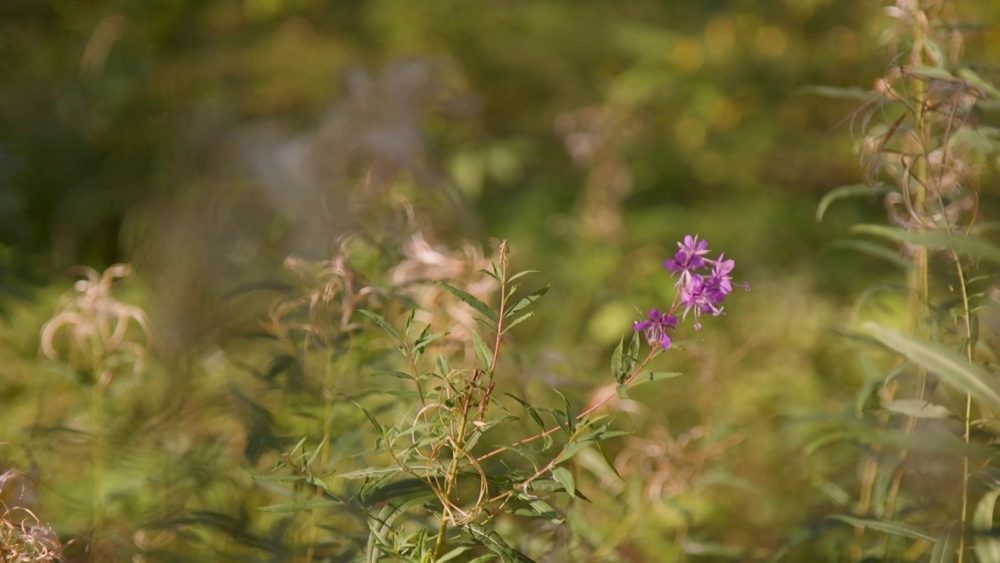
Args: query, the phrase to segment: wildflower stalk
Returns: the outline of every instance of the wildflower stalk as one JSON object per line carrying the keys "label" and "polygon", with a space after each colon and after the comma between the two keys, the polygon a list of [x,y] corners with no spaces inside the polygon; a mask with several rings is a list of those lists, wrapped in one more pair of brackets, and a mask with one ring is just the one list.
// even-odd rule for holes
{"label": "wildflower stalk", "polygon": [[91,394],[91,414],[94,436],[93,469],[93,481],[94,493],[93,500],[92,543],[96,543],[102,534],[104,505],[104,452],[105,448],[103,412],[104,408],[104,391],[100,383],[95,381]]}
{"label": "wildflower stalk", "polygon": [[[927,104],[926,85],[921,77],[915,76],[912,81],[914,106],[912,110],[916,121],[916,130],[921,150],[916,159],[912,182],[915,187],[912,209],[914,231],[923,231],[926,218],[927,185],[928,179],[929,129],[926,118]],[[928,249],[923,245],[916,245],[914,252],[915,268],[912,275],[909,303],[910,331],[913,336],[919,336],[923,331],[923,325],[929,294]],[[924,47],[924,24],[928,23],[924,11],[915,8],[910,67],[915,68],[922,66]],[[895,473],[887,496],[884,516],[888,520],[892,518],[905,470],[904,462],[909,452],[904,449],[900,454],[900,464]],[[917,366],[917,400],[924,399],[928,371],[921,366]],[[905,429],[906,434],[912,433],[917,423],[917,417],[909,417]],[[910,181],[903,184],[904,194],[909,192]],[[889,536],[885,535],[884,545],[888,544]]]}
{"label": "wildflower stalk", "polygon": [[[320,450],[318,459],[320,467],[325,469],[329,454],[328,439],[331,423],[333,400],[331,358],[329,354],[324,354],[324,374],[322,391],[324,402],[324,406],[321,431],[322,439],[321,443],[317,446]],[[310,539],[306,554],[305,561],[311,563],[315,557],[315,549],[318,539],[319,532],[318,519],[318,509],[313,509],[310,513]],[[323,491],[317,490],[315,495],[317,499],[323,498]]]}
{"label": "wildflower stalk", "polygon": [[[446,474],[442,501],[442,513],[432,558],[437,561],[444,553],[449,516],[449,510],[447,504],[453,491],[457,478],[461,453],[465,445],[473,388],[483,372],[476,369],[471,385],[464,398],[459,432],[453,444],[452,459]],[[494,375],[499,359],[505,316],[507,311],[509,250],[506,241],[502,241],[499,249],[500,261],[500,299],[493,353],[489,367],[486,371],[489,381],[480,406],[480,417],[484,415],[494,386]]]}

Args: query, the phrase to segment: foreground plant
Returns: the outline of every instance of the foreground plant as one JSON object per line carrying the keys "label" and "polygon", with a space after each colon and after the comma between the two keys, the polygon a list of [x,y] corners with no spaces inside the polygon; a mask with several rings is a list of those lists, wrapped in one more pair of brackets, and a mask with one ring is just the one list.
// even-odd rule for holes
{"label": "foreground plant", "polygon": [[[497,260],[481,273],[497,283],[496,303],[492,306],[462,289],[441,281],[433,284],[474,311],[480,326],[458,347],[448,331],[433,332],[430,323],[418,323],[416,310],[408,312],[401,327],[374,309],[357,310],[381,330],[398,354],[382,373],[403,385],[384,385],[368,393],[355,393],[356,401],[374,432],[369,435],[376,447],[363,454],[370,466],[331,474],[320,461],[323,443],[308,451],[303,438],[276,466],[291,473],[289,478],[317,490],[320,496],[262,508],[276,513],[330,509],[364,511],[368,532],[365,551],[368,562],[386,556],[409,561],[438,561],[498,558],[503,561],[527,561],[533,538],[511,539],[506,533],[515,515],[541,519],[549,531],[564,523],[564,512],[558,506],[587,495],[576,486],[571,460],[585,449],[599,452],[610,465],[604,442],[628,433],[615,428],[609,416],[598,413],[611,399],[638,384],[677,375],[649,370],[650,362],[672,346],[672,336],[689,316],[695,329],[701,329],[701,315],[721,316],[726,297],[733,291],[733,260],[706,258],[708,242],[688,235],[664,267],[676,276],[675,297],[667,310],[651,309],[646,319],[634,322],[634,333],[627,347],[623,338],[613,355],[612,370],[618,389],[578,413],[563,395],[561,407],[539,406],[506,390],[504,379],[513,375],[503,360],[510,354],[510,331],[533,316],[532,305],[550,289],[546,285],[525,294],[521,288],[531,271],[511,272],[507,243],[501,243]],[[389,422],[384,411],[391,405],[394,413],[409,404],[408,413]],[[537,427],[524,436],[524,421]],[[310,546],[306,560],[318,553]],[[641,355],[642,340],[650,347]]]}
{"label": "foreground plant", "polygon": [[[895,51],[891,67],[877,82],[864,110],[864,137],[859,148],[868,186],[841,188],[821,202],[819,215],[836,198],[874,191],[883,195],[891,226],[859,225],[854,231],[901,245],[902,259],[875,247],[908,270],[907,317],[900,328],[869,322],[862,326],[863,335],[895,353],[889,363],[863,350],[864,366],[882,365],[884,371],[872,373],[859,396],[851,435],[866,445],[858,498],[852,513],[836,517],[855,527],[850,556],[854,559],[916,557],[929,550],[934,561],[967,560],[972,544],[980,561],[1000,561],[1000,542],[992,519],[1000,487],[995,470],[996,454],[987,445],[997,441],[995,414],[1000,410],[1000,389],[995,352],[979,340],[980,316],[996,306],[988,296],[1000,250],[980,235],[980,175],[998,148],[996,129],[980,121],[979,109],[1000,95],[996,88],[961,62],[962,27],[947,20],[943,3],[900,0],[885,9],[893,22],[887,34]],[[917,483],[917,479],[939,479],[940,487]],[[972,504],[977,495],[982,498],[973,515]],[[866,529],[880,533],[874,541]]]}

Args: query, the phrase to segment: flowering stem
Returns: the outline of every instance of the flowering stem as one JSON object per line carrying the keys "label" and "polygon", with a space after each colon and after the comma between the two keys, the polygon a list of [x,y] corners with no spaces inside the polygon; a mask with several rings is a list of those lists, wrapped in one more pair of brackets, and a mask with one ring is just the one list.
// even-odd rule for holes
{"label": "flowering stem", "polygon": [[[460,429],[455,440],[452,458],[445,480],[445,488],[443,492],[442,513],[434,548],[433,559],[437,560],[443,555],[446,544],[446,537],[448,525],[447,508],[444,503],[448,502],[456,481],[461,457],[460,453],[465,445],[469,416],[473,390],[482,371],[477,369],[463,401]],[[487,373],[489,380],[479,408],[481,418],[485,413],[494,384],[494,374],[498,363],[504,326],[508,294],[508,260],[509,252],[506,241],[502,241],[499,248],[500,260],[500,303],[497,317],[496,334],[492,358]]]}
{"label": "flowering stem", "polygon": [[[557,425],[531,436],[517,441],[507,446],[501,446],[477,458],[477,462],[481,462],[495,456],[511,448],[530,443],[559,431],[562,427]],[[650,351],[645,358],[630,374],[625,380],[623,385],[627,387],[631,383],[638,377],[652,359],[658,355],[660,350],[654,347]],[[617,395],[617,391],[609,394],[595,404],[580,413],[576,416],[576,420],[582,420],[602,407]]]}

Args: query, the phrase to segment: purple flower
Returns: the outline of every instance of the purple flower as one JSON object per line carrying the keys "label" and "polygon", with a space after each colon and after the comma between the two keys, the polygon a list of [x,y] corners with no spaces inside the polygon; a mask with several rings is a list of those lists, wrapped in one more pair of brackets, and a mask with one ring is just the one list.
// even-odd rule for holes
{"label": "purple flower", "polygon": [[725,296],[718,288],[711,277],[707,279],[697,274],[691,274],[680,290],[680,302],[686,308],[683,315],[685,319],[688,314],[693,312],[695,330],[700,330],[701,326],[700,319],[701,314],[706,313],[716,316],[722,314],[723,310],[721,304]]}
{"label": "purple flower", "polygon": [[[735,290],[732,274],[736,262],[721,254],[715,259],[708,258],[710,244],[696,235],[687,235],[677,244],[678,249],[672,258],[664,262],[663,266],[675,276],[677,293],[674,303],[666,313],[656,309],[649,310],[647,319],[635,322],[633,327],[636,332],[643,332],[650,345],[668,349],[672,344],[670,332],[678,326],[678,320],[674,313],[679,307],[683,307],[682,319],[690,315],[694,316],[693,328],[698,331],[702,327],[700,319],[703,314],[718,316],[724,313],[724,300]],[[749,291],[749,285],[743,282],[742,287]]]}
{"label": "purple flower", "polygon": [[705,267],[706,262],[703,256],[709,252],[708,243],[706,240],[702,240],[696,235],[686,235],[682,242],[678,242],[678,250],[673,258],[668,260],[664,264],[665,268],[675,274],[680,274],[681,281],[685,281],[696,270]]}
{"label": "purple flower", "polygon": [[658,345],[664,349],[669,349],[672,342],[669,331],[677,326],[678,320],[675,316],[662,312],[655,308],[648,312],[646,320],[634,322],[633,329],[637,332],[644,332],[646,339],[650,345]]}

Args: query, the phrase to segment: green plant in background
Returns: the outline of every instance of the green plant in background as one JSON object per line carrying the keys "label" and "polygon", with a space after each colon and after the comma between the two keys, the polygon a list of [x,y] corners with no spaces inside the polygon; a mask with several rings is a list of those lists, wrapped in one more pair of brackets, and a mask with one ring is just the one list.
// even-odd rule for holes
{"label": "green plant in background", "polygon": [[[908,272],[906,321],[895,327],[869,320],[861,325],[862,334],[896,354],[890,363],[863,348],[860,353],[871,375],[856,403],[860,426],[836,436],[856,438],[869,447],[861,472],[859,495],[852,514],[836,517],[856,528],[850,554],[855,561],[873,557],[915,559],[930,550],[932,561],[967,561],[973,550],[980,561],[998,561],[993,512],[999,482],[995,466],[996,414],[1000,408],[1000,383],[995,349],[980,338],[981,317],[995,314],[995,271],[1000,259],[1000,249],[984,237],[990,225],[981,221],[979,177],[982,169],[999,152],[997,130],[983,119],[1000,97],[998,90],[961,61],[962,31],[940,2],[898,1],[886,9],[893,22],[885,35],[894,52],[887,74],[878,80],[859,118],[863,130],[859,151],[869,187],[882,193],[891,226],[857,225],[852,231],[901,245],[902,260],[875,247],[875,251],[898,261]],[[820,213],[834,199],[864,192],[854,186],[831,192],[820,205]],[[885,290],[868,291],[860,309],[865,317]],[[979,509],[971,510],[976,498],[981,498]],[[873,540],[867,529],[883,537]]]}
{"label": "green plant in background", "polygon": [[[90,386],[91,412],[89,433],[93,442],[92,453],[93,497],[91,550],[98,554],[103,553],[98,543],[104,540],[104,521],[106,517],[106,463],[112,453],[107,449],[105,435],[105,398],[115,378],[125,372],[136,374],[142,371],[150,336],[148,320],[141,308],[117,300],[111,292],[115,280],[129,276],[132,270],[126,265],[118,264],[106,269],[102,274],[90,269],[85,269],[85,278],[77,281],[72,294],[66,298],[64,307],[43,326],[40,337],[42,353],[51,360],[58,360],[61,355],[57,349],[57,343],[64,340],[68,366],[80,377],[80,385]],[[145,335],[145,341],[136,338],[132,329],[133,324]],[[60,338],[64,332],[68,333],[65,338]]]}
{"label": "green plant in background", "polygon": [[[708,242],[688,235],[664,266],[677,276],[674,301],[668,310],[651,309],[645,320],[636,322],[629,345],[622,338],[611,362],[617,389],[577,413],[564,395],[562,407],[537,406],[504,389],[502,358],[510,355],[509,332],[534,314],[530,307],[549,290],[547,285],[521,296],[519,290],[531,271],[511,272],[507,242],[501,242],[497,260],[481,272],[496,290],[494,307],[465,290],[441,281],[422,280],[474,310],[477,324],[471,331],[435,331],[433,325],[450,319],[417,320],[418,310],[410,309],[401,328],[372,308],[354,308],[357,303],[343,292],[350,286],[347,262],[335,260],[329,280],[339,280],[323,296],[345,295],[345,328],[356,311],[378,326],[398,354],[377,374],[387,382],[366,390],[346,392],[340,403],[356,405],[374,430],[361,439],[374,442],[374,449],[337,457],[359,458],[373,465],[344,471],[329,463],[331,404],[324,405],[323,434],[318,443],[305,436],[283,455],[275,467],[278,475],[258,475],[260,482],[295,483],[316,494],[260,508],[264,512],[283,514],[307,511],[311,533],[302,552],[306,561],[329,556],[337,541],[317,535],[325,519],[319,512],[363,513],[368,531],[364,552],[368,562],[386,556],[414,561],[445,561],[460,558],[489,559],[489,554],[503,561],[531,561],[524,552],[539,551],[546,541],[556,541],[547,548],[569,555],[573,542],[546,539],[556,527],[515,540],[504,535],[516,516],[542,519],[556,526],[563,523],[574,499],[589,500],[575,481],[572,460],[585,450],[599,451],[614,472],[604,442],[628,432],[614,429],[610,416],[598,413],[609,401],[639,384],[680,375],[648,370],[651,361],[674,344],[671,335],[679,326],[678,315],[691,316],[695,330],[701,329],[700,315],[721,315],[725,298],[733,291],[733,259],[707,258]],[[538,426],[529,436],[510,438],[510,432],[525,428],[524,421]],[[315,335],[315,321],[302,333],[307,341]],[[641,341],[649,343],[649,352],[640,356]],[[330,341],[322,338],[313,344],[328,345]],[[370,290],[357,295],[383,293]]]}

